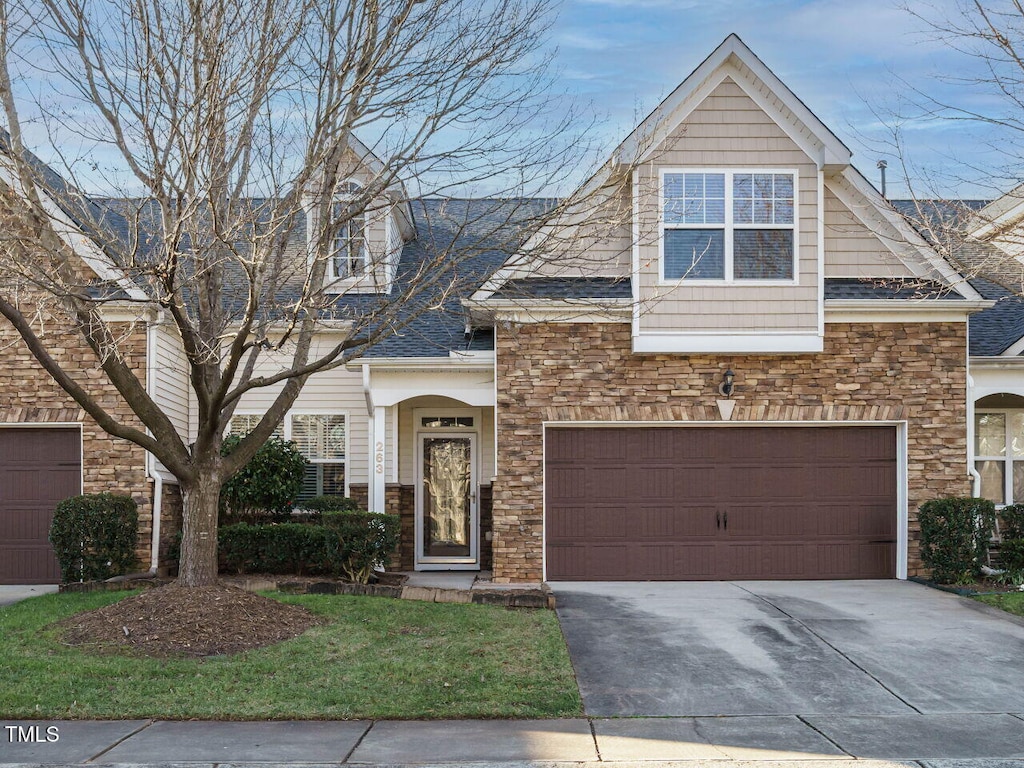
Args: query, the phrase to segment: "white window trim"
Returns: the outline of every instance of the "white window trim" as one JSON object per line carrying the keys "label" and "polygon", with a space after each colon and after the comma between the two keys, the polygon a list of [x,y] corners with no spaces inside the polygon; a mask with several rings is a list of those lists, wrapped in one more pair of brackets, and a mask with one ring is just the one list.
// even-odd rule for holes
{"label": "white window trim", "polygon": [[[354,284],[363,279],[371,272],[367,236],[369,228],[369,207],[360,212],[362,219],[361,245],[363,267],[360,272],[342,276],[336,275],[333,255],[328,259],[327,266],[326,281],[334,285]],[[348,202],[354,199],[356,195],[345,193],[338,193],[333,196],[331,203],[333,208],[336,204]],[[357,185],[361,194],[366,185],[354,178],[347,178],[337,186],[344,188],[349,185]],[[337,232],[333,232],[331,239],[332,251],[338,237]]]}
{"label": "white window trim", "polygon": [[[721,286],[725,285],[750,286],[798,286],[800,276],[799,267],[800,177],[798,168],[701,167],[661,167],[659,171],[658,202],[658,285],[663,286]],[[704,279],[670,278],[665,276],[665,257],[664,246],[666,229],[685,229],[718,228],[719,225],[693,225],[665,224],[665,175],[682,173],[704,174],[720,173],[725,175],[725,221],[721,226],[724,230],[724,279]],[[788,225],[770,224],[734,225],[733,220],[733,177],[738,174],[792,174],[794,187],[794,222]],[[768,229],[789,230],[793,232],[793,277],[781,279],[737,279],[733,277],[733,230],[738,229]]]}
{"label": "white window trim", "polygon": [[[351,479],[350,474],[350,452],[351,426],[352,422],[348,411],[339,409],[296,408],[288,411],[282,421],[283,437],[285,441],[292,441],[292,416],[343,416],[345,420],[345,430],[344,459],[305,459],[312,464],[344,464],[344,474],[345,478],[344,495],[348,498]],[[262,416],[266,411],[238,409],[232,416]],[[230,421],[227,426],[227,433],[230,433]]]}
{"label": "white window trim", "polygon": [[[1024,498],[1018,499],[1014,498],[1013,489],[1013,463],[1019,463],[1024,464],[1024,457],[1013,457],[1010,442],[1010,414],[1024,414],[1024,409],[1018,408],[980,408],[976,406],[972,425],[975,443],[972,447],[973,456],[972,469],[977,469],[977,462],[986,461],[998,461],[1004,463],[1003,490],[1003,500],[995,503],[997,508],[1002,508],[1010,504],[1024,503]],[[987,414],[1003,414],[1007,417],[1004,422],[1004,454],[1000,456],[996,455],[981,455],[976,452],[977,418]]]}

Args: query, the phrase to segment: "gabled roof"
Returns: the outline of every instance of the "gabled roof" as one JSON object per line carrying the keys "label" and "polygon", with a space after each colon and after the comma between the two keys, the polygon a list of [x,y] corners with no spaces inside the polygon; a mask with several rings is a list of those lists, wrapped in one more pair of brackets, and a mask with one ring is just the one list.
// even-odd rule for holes
{"label": "gabled roof", "polygon": [[997,236],[1002,232],[1012,227],[1019,225],[1024,216],[1024,185],[1020,185],[1011,191],[992,201],[978,208],[974,215],[965,222],[966,232],[973,238],[987,240]]}
{"label": "gabled roof", "polygon": [[736,34],[730,34],[659,106],[655,108],[619,146],[613,154],[617,163],[628,164],[645,159],[725,77],[731,77],[765,112],[774,117],[782,129],[822,168],[840,168],[849,165],[852,152],[756,55]]}
{"label": "gabled roof", "polygon": [[938,244],[964,277],[965,281],[985,299],[997,302],[994,306],[971,315],[969,321],[970,352],[971,356],[1001,356],[1024,337],[1024,265],[989,243],[970,235],[970,225],[978,211],[991,209],[988,200],[963,200],[893,200],[892,205],[910,221],[930,240],[942,240]]}

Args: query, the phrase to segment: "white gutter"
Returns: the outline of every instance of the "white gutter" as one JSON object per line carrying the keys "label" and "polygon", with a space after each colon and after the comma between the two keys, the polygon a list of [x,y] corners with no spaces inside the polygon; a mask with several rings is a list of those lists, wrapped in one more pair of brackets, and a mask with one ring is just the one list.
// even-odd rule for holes
{"label": "white gutter", "polygon": [[[493,353],[487,354],[472,353],[472,356],[418,357],[374,358],[359,358],[346,363],[346,369],[353,371],[361,370],[365,372],[374,369],[442,369],[447,370],[470,369],[491,369],[493,365]],[[366,374],[364,373],[364,391],[367,385]]]}

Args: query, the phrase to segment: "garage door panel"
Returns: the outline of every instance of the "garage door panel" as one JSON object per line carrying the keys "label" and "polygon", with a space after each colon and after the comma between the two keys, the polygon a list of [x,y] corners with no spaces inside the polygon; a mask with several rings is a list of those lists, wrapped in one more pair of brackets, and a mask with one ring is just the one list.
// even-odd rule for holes
{"label": "garage door panel", "polygon": [[626,497],[632,499],[652,499],[657,500],[671,498],[675,492],[676,472],[672,467],[640,467],[633,471],[627,471],[625,481]]}
{"label": "garage door panel", "polygon": [[79,429],[53,428],[9,428],[0,428],[0,583],[20,583],[24,584],[53,583],[60,580],[59,569],[47,537],[57,502],[81,492],[81,438]]}
{"label": "garage door panel", "polygon": [[[874,578],[895,577],[896,503],[896,436],[894,427],[861,427],[617,428],[550,428],[549,444],[575,447],[546,460],[546,529],[549,579],[649,579]],[[591,457],[590,441],[603,446],[611,442],[630,447],[623,462],[614,466]],[[586,469],[583,488],[575,478],[574,470]],[[558,433],[571,433],[572,439],[554,438]],[[623,557],[616,565],[607,560]]]}

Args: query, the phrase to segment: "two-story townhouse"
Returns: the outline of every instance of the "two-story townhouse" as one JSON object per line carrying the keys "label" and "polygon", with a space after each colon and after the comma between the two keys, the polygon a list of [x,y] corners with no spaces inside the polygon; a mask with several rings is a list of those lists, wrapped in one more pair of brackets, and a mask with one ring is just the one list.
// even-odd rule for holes
{"label": "two-story townhouse", "polygon": [[[441,296],[398,332],[346,365],[312,377],[280,428],[311,460],[306,493],[339,492],[403,517],[401,568],[492,570],[496,582],[583,579],[902,578],[918,573],[916,509],[927,498],[972,492],[977,416],[1006,393],[1024,395],[1013,381],[982,382],[975,347],[999,306],[977,281],[968,281],[855,170],[849,149],[735,36],[730,36],[624,141],[579,197],[592,207],[571,212],[509,254],[516,220],[507,201],[407,200],[396,190],[341,236],[346,245],[334,270],[339,306],[354,308],[417,278],[419,266],[465,240],[477,243],[467,266],[477,281],[460,295]],[[0,429],[0,473],[50,478],[57,453],[42,447],[35,468],[18,468],[30,433],[65,431],[70,465],[82,468],[85,490],[102,490],[111,462],[87,440],[103,439],[40,373],[8,393],[7,421],[20,429]],[[173,412],[183,436],[196,427],[179,346],[156,314],[139,340],[151,390]],[[172,480],[138,449],[128,448],[134,474],[117,477],[156,512],[139,549],[156,565],[160,537],[175,525]],[[9,521],[23,519],[32,490],[0,502],[0,552],[25,551],[25,561],[44,556],[41,526],[23,534]],[[230,428],[243,432],[269,404],[272,390],[243,398]],[[1015,476],[1014,453],[976,456],[982,482],[993,473]],[[33,404],[52,389],[45,413]],[[372,152],[358,154],[372,174]],[[26,578],[9,569],[0,581]],[[53,500],[36,498],[37,511]]]}

